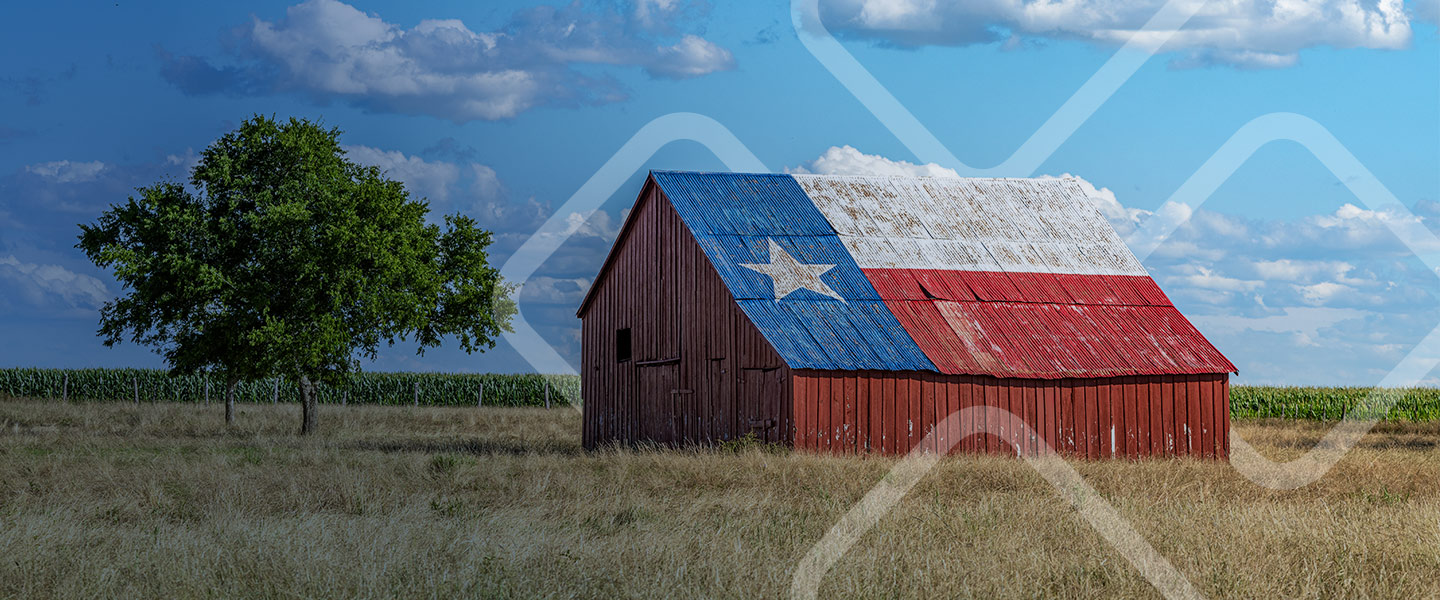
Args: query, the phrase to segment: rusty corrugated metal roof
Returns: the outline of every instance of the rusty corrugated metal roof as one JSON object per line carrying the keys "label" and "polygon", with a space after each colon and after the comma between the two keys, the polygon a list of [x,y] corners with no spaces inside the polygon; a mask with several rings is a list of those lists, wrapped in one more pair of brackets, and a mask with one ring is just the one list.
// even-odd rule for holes
{"label": "rusty corrugated metal roof", "polygon": [[947,373],[1042,378],[1229,372],[1235,369],[1174,307],[1073,179],[982,179],[656,172],[652,176],[698,241],[744,311],[791,367],[825,369],[936,370]]}

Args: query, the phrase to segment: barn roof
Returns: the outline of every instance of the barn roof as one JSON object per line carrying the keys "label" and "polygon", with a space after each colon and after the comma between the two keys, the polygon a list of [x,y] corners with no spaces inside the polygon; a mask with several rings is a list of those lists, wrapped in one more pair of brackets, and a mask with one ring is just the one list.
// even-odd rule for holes
{"label": "barn roof", "polygon": [[792,368],[859,370],[918,370],[1028,378],[1097,377],[1231,372],[1236,369],[1174,307],[1073,179],[993,179],[654,172],[651,177],[679,214],[747,316]]}

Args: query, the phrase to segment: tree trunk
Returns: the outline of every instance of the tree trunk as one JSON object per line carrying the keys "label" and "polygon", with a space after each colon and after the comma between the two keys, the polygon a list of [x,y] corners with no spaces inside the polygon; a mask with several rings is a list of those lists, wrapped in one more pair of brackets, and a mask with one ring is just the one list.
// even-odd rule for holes
{"label": "tree trunk", "polygon": [[238,379],[232,377],[227,380],[225,415],[226,426],[234,425],[235,420],[235,391],[238,383]]}
{"label": "tree trunk", "polygon": [[300,432],[303,436],[314,433],[318,430],[317,413],[317,402],[315,390],[313,385],[307,377],[301,376],[300,389],[302,397],[302,426]]}

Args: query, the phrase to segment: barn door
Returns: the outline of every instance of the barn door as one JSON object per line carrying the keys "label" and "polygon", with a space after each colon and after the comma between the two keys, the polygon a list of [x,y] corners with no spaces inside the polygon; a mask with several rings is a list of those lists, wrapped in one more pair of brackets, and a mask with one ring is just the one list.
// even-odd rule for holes
{"label": "barn door", "polygon": [[639,385],[642,402],[641,421],[643,438],[652,441],[669,444],[677,443],[680,439],[676,418],[678,414],[677,395],[673,393],[676,387],[678,368],[678,363],[671,362],[662,364],[641,364],[638,369]]}
{"label": "barn door", "polygon": [[780,406],[783,384],[780,370],[776,368],[763,369],[757,368],[744,368],[743,372],[742,393],[739,402],[741,432],[753,433],[758,439],[774,443],[782,442],[780,424]]}

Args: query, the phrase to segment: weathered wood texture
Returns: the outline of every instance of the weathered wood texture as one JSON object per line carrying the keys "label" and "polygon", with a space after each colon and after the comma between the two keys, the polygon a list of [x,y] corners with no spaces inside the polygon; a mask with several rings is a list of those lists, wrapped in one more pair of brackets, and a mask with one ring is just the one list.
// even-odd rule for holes
{"label": "weathered wood texture", "polygon": [[[789,443],[792,430],[790,370],[746,317],[674,209],[654,185],[648,182],[602,272],[594,298],[582,315],[582,353],[583,441],[586,449],[613,442],[704,443],[736,438],[750,433],[767,442]],[[631,331],[632,359],[622,362],[616,359],[616,331],[627,328]]]}
{"label": "weathered wood texture", "polygon": [[[1018,379],[912,372],[794,370],[793,378],[794,444],[800,449],[841,454],[862,452],[905,453],[925,441],[925,450],[959,452],[1041,454],[1052,450],[1068,456],[1091,458],[1166,456],[1175,455],[1227,459],[1229,447],[1228,374],[1142,376],[1098,379]],[[972,407],[992,407],[1004,410],[999,423],[973,423],[974,412],[952,421],[946,417]],[[935,437],[925,437],[938,426]]]}

